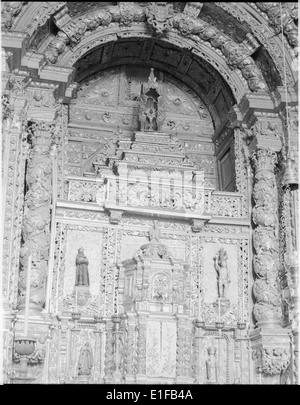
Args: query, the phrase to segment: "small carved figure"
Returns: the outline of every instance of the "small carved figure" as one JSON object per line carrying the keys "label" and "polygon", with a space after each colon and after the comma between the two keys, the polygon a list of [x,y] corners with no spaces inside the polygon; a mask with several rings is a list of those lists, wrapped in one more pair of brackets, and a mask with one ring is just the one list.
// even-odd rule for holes
{"label": "small carved figure", "polygon": [[147,83],[141,86],[141,93],[139,99],[139,116],[141,131],[153,131],[158,130],[160,125],[164,118],[164,114],[160,111],[159,112],[159,107],[162,107],[162,97],[159,91],[159,86],[156,78],[154,75],[154,70],[152,67]]}
{"label": "small carved figure", "polygon": [[230,281],[231,282],[228,268],[227,267],[227,263],[228,257],[226,251],[222,248],[221,248],[217,256],[214,257],[214,263],[218,276],[218,289],[219,297],[222,298],[227,298],[227,293],[229,285]]}
{"label": "small carved figure", "polygon": [[169,298],[169,280],[165,275],[159,274],[154,277],[153,282],[153,298],[158,301],[164,302],[168,300]]}
{"label": "small carved figure", "polygon": [[84,254],[84,249],[80,248],[76,257],[76,281],[75,285],[82,285],[89,286],[89,278],[88,265],[89,263],[87,258]]}
{"label": "small carved figure", "polygon": [[45,348],[46,336],[42,336],[37,340],[34,353],[29,357],[29,362],[32,364],[37,364],[35,363],[43,362],[45,358]]}
{"label": "small carved figure", "polygon": [[212,346],[210,348],[209,346],[207,350],[208,352],[208,357],[206,361],[206,367],[207,377],[207,381],[210,383],[216,383],[217,381],[217,374],[216,355],[216,347]]}
{"label": "small carved figure", "polygon": [[90,375],[93,364],[93,360],[92,351],[89,343],[87,341],[82,348],[79,356],[78,367],[78,374],[81,375]]}

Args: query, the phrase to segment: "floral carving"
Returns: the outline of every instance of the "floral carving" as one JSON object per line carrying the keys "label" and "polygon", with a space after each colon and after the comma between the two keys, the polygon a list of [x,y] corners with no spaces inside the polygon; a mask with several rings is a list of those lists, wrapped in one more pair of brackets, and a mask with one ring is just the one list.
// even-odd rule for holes
{"label": "floral carving", "polygon": [[256,362],[258,371],[263,373],[267,375],[273,375],[280,374],[286,370],[289,364],[290,360],[289,350],[281,347],[277,348],[269,347],[260,347],[262,348],[255,349],[253,353],[253,357]]}
{"label": "floral carving", "polygon": [[102,184],[98,182],[85,180],[79,181],[81,180],[69,179],[69,189],[68,200],[73,201],[96,202],[99,204],[102,204],[104,200],[104,189]]}
{"label": "floral carving", "polygon": [[255,62],[250,56],[251,53],[248,47],[243,45],[238,45],[216,28],[201,20],[197,19],[193,19],[183,14],[177,14],[174,18],[174,27],[178,29],[184,35],[194,38],[198,36],[203,40],[211,43],[215,48],[219,49],[227,59],[227,64],[232,68],[239,68],[242,74],[247,81],[250,89],[254,92],[266,91],[266,84],[260,71],[256,66]]}
{"label": "floral carving", "polygon": [[12,110],[12,105],[11,107],[10,102],[9,95],[7,94],[2,94],[2,122],[3,122],[9,118],[11,114]]}
{"label": "floral carving", "polygon": [[255,253],[253,263],[257,278],[254,283],[253,291],[256,301],[254,308],[254,314],[257,321],[262,324],[265,322],[279,322],[281,317],[280,294],[278,275],[279,252],[278,229],[278,221],[277,214],[278,206],[277,191],[274,170],[275,164],[277,160],[275,152],[265,149],[260,149],[252,154],[252,162],[255,168],[253,195],[255,205],[252,212],[252,218],[256,227],[253,233],[253,245]]}

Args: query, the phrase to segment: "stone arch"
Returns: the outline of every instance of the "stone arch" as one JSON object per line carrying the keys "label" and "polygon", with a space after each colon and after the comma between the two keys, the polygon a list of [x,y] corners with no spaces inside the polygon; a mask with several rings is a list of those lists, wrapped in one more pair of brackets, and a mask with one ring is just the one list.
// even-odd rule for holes
{"label": "stone arch", "polygon": [[[244,44],[240,45],[227,36],[222,34],[217,28],[199,19],[194,19],[186,15],[178,14],[173,24],[173,28],[163,39],[184,48],[190,49],[195,49],[195,52],[200,52],[204,47],[204,55],[208,54],[208,57],[215,59],[214,54],[221,56],[221,60],[225,58],[227,67],[242,72],[237,81],[245,79],[249,87],[244,91],[263,92],[267,91],[267,86],[260,72],[251,56],[255,49],[253,46]],[[67,66],[72,65],[85,53],[100,44],[109,41],[113,41],[123,37],[149,37],[153,36],[153,32],[149,31],[149,26],[141,20],[140,14],[137,22],[131,24],[124,30],[122,22],[117,19],[117,23],[111,26],[110,22],[115,20],[107,11],[103,10],[101,16],[98,16],[97,25],[103,30],[99,32],[89,21],[94,17],[88,14],[78,17],[77,21],[72,20],[68,26],[64,27],[64,31],[60,31],[55,39],[49,44],[45,50],[45,56],[49,63]],[[96,30],[94,34],[84,37],[84,32]],[[189,27],[184,26],[186,19],[189,23]],[[99,18],[102,23],[99,23]]]}
{"label": "stone arch", "polygon": [[[238,71],[228,72],[228,68],[224,60],[219,54],[214,51],[202,41],[195,46],[192,41],[179,35],[176,33],[172,33],[169,38],[165,38],[157,42],[166,45],[170,45],[174,48],[184,52],[184,56],[186,60],[200,59],[211,66],[220,76],[225,84],[226,82],[238,103],[245,93],[249,91],[246,81]],[[103,32],[103,35],[99,35],[99,33],[95,32],[73,49],[66,52],[58,62],[59,65],[73,67],[80,62],[81,59],[92,53],[91,44],[98,48],[124,39],[124,37],[118,38],[115,32],[108,35]],[[140,31],[133,30],[126,37],[136,41],[151,39],[151,34]],[[172,69],[172,73],[178,75],[176,76],[184,82],[184,71],[176,71],[173,66],[169,64],[167,69]],[[132,59],[127,61],[135,64],[138,59]],[[159,67],[166,67],[165,63],[156,64]],[[195,89],[195,83],[191,86]],[[151,63],[156,63],[152,61]]]}
{"label": "stone arch", "polygon": [[[281,55],[282,50],[281,35],[275,35],[281,32],[279,17],[279,3],[244,3],[233,6],[229,3],[169,3],[174,5],[176,11],[186,15],[201,18],[201,10],[208,8],[212,9],[210,14],[214,17],[211,22],[211,26],[218,26],[220,19],[229,26],[233,24],[244,30],[244,34],[249,33],[255,41],[259,42],[268,54],[268,60],[264,59],[264,77],[269,70],[268,64],[271,59],[273,65],[273,70],[277,70],[277,74],[284,80],[283,65]],[[43,52],[53,37],[46,29],[51,19],[57,26],[56,32],[61,30],[68,20],[76,18],[79,12],[83,15],[93,11],[97,11],[99,6],[103,8],[112,7],[124,8],[124,4],[120,2],[118,7],[113,3],[97,3],[97,7],[90,2],[78,7],[78,3],[62,2],[49,3],[43,2],[5,2],[2,11],[2,27],[4,31],[27,32],[27,47]],[[286,57],[287,75],[287,82],[292,86],[297,77],[297,71],[291,68],[296,56],[297,42],[297,3],[287,3],[282,6],[284,35],[287,40],[285,44],[287,51]],[[130,14],[125,8],[123,14],[127,18],[123,22],[128,25]],[[42,37],[44,45],[40,47]],[[260,62],[259,70],[263,69]],[[150,3],[146,3],[142,6],[145,7]],[[229,29],[229,36],[233,36]]]}

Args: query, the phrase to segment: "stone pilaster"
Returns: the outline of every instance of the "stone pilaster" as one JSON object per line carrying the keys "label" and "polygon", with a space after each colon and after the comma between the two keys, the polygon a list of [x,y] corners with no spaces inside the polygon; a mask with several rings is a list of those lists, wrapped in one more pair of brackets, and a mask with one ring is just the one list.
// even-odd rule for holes
{"label": "stone pilaster", "polygon": [[146,383],[146,344],[147,322],[147,315],[142,313],[140,313],[138,317],[138,340],[137,344],[138,348],[137,361],[137,383]]}
{"label": "stone pilaster", "polygon": [[127,314],[126,331],[124,358],[125,382],[133,384],[136,383],[137,361],[137,349],[136,342],[137,344],[136,337],[137,339],[136,333],[136,329],[137,323],[135,314]]}
{"label": "stone pilaster", "polygon": [[118,384],[122,383],[123,379],[123,348],[124,340],[122,334],[123,336],[123,331],[121,330],[121,326],[122,316],[116,314],[112,316],[112,320],[114,324],[114,330],[113,334],[114,336],[113,340],[114,354],[113,352],[114,361],[113,382],[114,384]]}
{"label": "stone pilaster", "polygon": [[177,323],[177,351],[176,374],[176,383],[180,384],[184,384],[193,383],[193,371],[191,366],[192,358],[192,334],[193,326],[191,320],[184,316],[178,316]]}
{"label": "stone pilaster", "polygon": [[24,303],[26,291],[26,283],[28,263],[28,256],[32,255],[32,265],[30,285],[30,302],[31,308],[36,310],[41,311],[45,303],[45,290],[49,256],[50,234],[51,209],[52,189],[52,162],[51,158],[52,148],[52,133],[55,125],[39,121],[31,125],[32,137],[32,145],[27,166],[26,182],[27,190],[25,201],[24,217],[22,235],[24,243],[21,249],[20,260],[21,268],[19,280],[19,308],[24,307]]}
{"label": "stone pilaster", "polygon": [[111,320],[107,320],[106,325],[106,334],[105,353],[104,374],[104,379],[105,383],[111,383],[113,378],[114,364],[114,359],[113,355],[114,343],[113,326],[113,322]]}

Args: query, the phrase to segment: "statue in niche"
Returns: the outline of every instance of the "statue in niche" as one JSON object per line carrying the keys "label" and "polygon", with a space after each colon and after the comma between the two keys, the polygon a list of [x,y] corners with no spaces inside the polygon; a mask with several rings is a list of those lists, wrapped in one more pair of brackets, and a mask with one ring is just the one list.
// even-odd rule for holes
{"label": "statue in niche", "polygon": [[93,364],[93,360],[92,351],[89,343],[87,341],[82,348],[80,352],[78,364],[78,374],[81,375],[90,375]]}
{"label": "statue in niche", "polygon": [[217,272],[218,278],[218,292],[219,298],[227,298],[227,296],[229,284],[231,282],[228,268],[227,267],[227,262],[228,258],[227,253],[224,248],[221,248],[217,256],[214,257],[214,265]]}
{"label": "statue in niche", "polygon": [[155,69],[151,68],[150,75],[146,84],[141,86],[141,91],[139,99],[139,109],[140,131],[158,131],[160,122],[163,120],[163,112],[160,110],[162,106],[162,98],[159,91],[159,86],[156,78],[154,75],[154,70]]}
{"label": "statue in niche", "polygon": [[79,247],[78,252],[78,253],[76,257],[76,280],[75,285],[78,286],[82,285],[85,286],[89,286],[89,278],[88,265],[89,263],[87,258],[84,254],[84,249]]}
{"label": "statue in niche", "polygon": [[208,353],[208,357],[206,361],[206,365],[207,381],[209,383],[216,383],[217,381],[217,373],[216,354],[216,348],[217,347],[211,346],[207,348]]}

